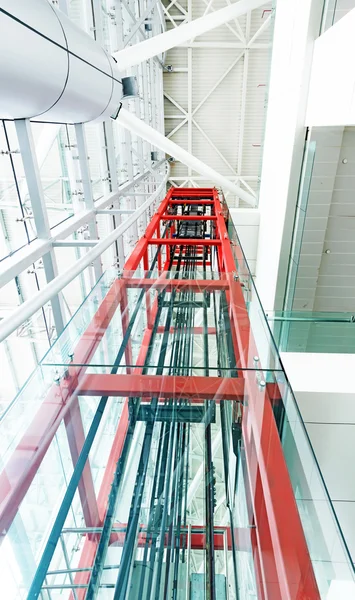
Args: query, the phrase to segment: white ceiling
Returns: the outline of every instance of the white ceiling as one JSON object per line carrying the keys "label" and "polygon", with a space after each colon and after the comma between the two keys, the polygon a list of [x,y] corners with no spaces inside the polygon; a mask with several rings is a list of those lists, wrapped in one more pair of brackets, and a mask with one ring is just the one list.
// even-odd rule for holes
{"label": "white ceiling", "polygon": [[[164,64],[173,66],[173,72],[164,72],[164,83],[165,133],[175,142],[224,175],[240,183],[246,189],[258,191],[264,127],[266,112],[266,99],[269,67],[271,58],[271,46],[273,18],[271,11],[271,2],[267,2],[262,7],[168,52]],[[170,2],[164,0],[167,28],[178,26],[186,20],[196,19],[204,14],[226,6],[226,0],[216,0],[209,2],[205,0]],[[200,179],[183,164],[175,163],[172,167],[171,182],[178,185],[212,185],[205,180]],[[234,204],[235,199],[229,198],[230,203]]]}

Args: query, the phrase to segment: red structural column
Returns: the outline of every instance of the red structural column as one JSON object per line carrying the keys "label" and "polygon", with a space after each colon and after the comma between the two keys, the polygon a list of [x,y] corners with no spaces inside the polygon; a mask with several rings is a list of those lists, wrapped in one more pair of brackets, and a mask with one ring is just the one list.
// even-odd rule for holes
{"label": "red structural column", "polygon": [[[123,405],[119,423],[111,449],[104,475],[100,488],[98,496],[98,504],[101,524],[104,522],[108,504],[109,494],[117,463],[121,455],[127,433],[129,420],[128,405],[128,398],[126,398]],[[89,568],[93,565],[98,544],[98,539],[92,540],[88,534],[85,539],[79,562],[79,568]],[[137,365],[145,364],[144,363],[152,334],[152,328],[147,328],[143,337],[141,348],[137,360]],[[80,572],[75,575],[74,583],[82,585],[88,584],[90,577],[90,570],[84,572]],[[87,590],[78,588],[77,593],[77,600],[84,600]],[[140,375],[143,371],[139,366],[134,368],[134,375]],[[74,600],[74,595],[71,593],[70,600]]]}
{"label": "red structural column", "polygon": [[[242,428],[250,490],[253,503],[257,542],[259,549],[260,570],[263,576],[263,581],[258,583],[264,587],[265,597],[273,600],[277,598],[294,600],[303,598],[318,600],[320,596],[293,491],[272,409],[272,405],[266,387],[262,388],[257,383],[254,371],[243,371],[245,384],[245,407],[243,411]],[[219,237],[222,243],[223,262],[227,272],[230,285],[230,313],[235,330],[242,370],[250,368],[253,357],[258,355],[250,324],[241,286],[232,274],[236,267],[218,195],[216,191],[214,195]]]}
{"label": "red structural column", "polygon": [[[129,314],[129,305],[127,291],[124,279],[122,281],[121,290],[120,305],[121,315],[122,329],[123,337],[124,337],[128,329],[130,319]],[[133,361],[132,344],[131,337],[129,337],[125,350],[125,357],[127,365],[132,365]],[[132,371],[130,366],[127,366],[126,369],[127,373],[131,373]]]}
{"label": "red structural column", "polygon": [[[62,381],[59,385],[53,384],[13,452],[0,473],[0,542],[3,540],[26,494],[59,427],[70,408],[71,403],[75,401],[76,396]],[[102,339],[119,304],[121,285],[119,281],[115,281],[106,295],[90,323],[78,342],[73,357],[73,364],[85,365],[89,363]],[[77,374],[84,371],[86,367],[76,367]],[[95,507],[91,507],[91,514],[95,514]]]}
{"label": "red structural column", "polygon": [[[78,486],[80,499],[86,526],[91,528],[99,525],[100,521],[99,514],[90,463],[89,458],[84,468],[83,473]],[[80,409],[78,397],[74,397],[64,418],[68,441],[73,464],[75,465],[78,459],[85,440],[85,434]]]}

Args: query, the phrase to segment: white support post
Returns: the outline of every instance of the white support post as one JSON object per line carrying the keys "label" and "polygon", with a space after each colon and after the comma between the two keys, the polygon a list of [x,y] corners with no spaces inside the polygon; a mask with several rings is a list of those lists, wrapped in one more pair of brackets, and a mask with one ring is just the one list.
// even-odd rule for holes
{"label": "white support post", "polygon": [[[36,155],[35,146],[30,121],[21,119],[15,121],[16,130],[25,174],[31,203],[34,220],[36,227],[38,239],[48,241],[51,237],[50,227],[45,202]],[[50,283],[58,274],[56,258],[52,247],[48,252],[43,255],[43,264],[47,283]],[[64,328],[64,313],[61,300],[58,295],[52,297],[51,302],[55,326],[58,337]]]}
{"label": "white support post", "polygon": [[115,152],[114,138],[113,129],[113,124],[111,120],[109,120],[104,122],[105,139],[106,143],[107,152],[108,168],[109,172],[110,190],[112,192],[118,190],[118,182],[116,165]]}
{"label": "white support post", "polygon": [[[88,154],[85,133],[83,124],[76,124],[75,129],[77,144],[83,191],[84,193],[84,201],[87,209],[92,210],[95,208],[90,174],[88,162]],[[102,266],[100,258],[93,263],[95,278],[97,280],[102,276]],[[96,219],[89,222],[89,227],[90,237],[94,239],[98,238]]]}
{"label": "white support post", "polygon": [[120,70],[124,70],[149,58],[154,57],[172,48],[180,45],[188,41],[197,36],[207,32],[219,26],[264,4],[265,0],[240,0],[240,1],[197,19],[161,34],[118,52],[114,55]]}
{"label": "white support post", "polygon": [[263,148],[263,161],[259,198],[260,220],[256,276],[261,301],[266,310],[282,310],[284,296],[293,226],[305,139],[305,119],[313,51],[314,41],[318,37],[321,19],[321,3],[310,0],[278,0],[274,27],[273,50],[268,97],[268,107]]}
{"label": "white support post", "polygon": [[[129,180],[132,180],[134,176],[133,171],[132,158],[133,160],[132,151],[132,139],[131,132],[125,128],[124,135],[125,163],[127,170],[127,175]],[[128,232],[129,236],[128,243],[132,249],[138,239],[138,228],[136,220],[132,226],[132,230]],[[137,208],[136,201],[134,196],[130,196],[128,199],[128,204],[130,208],[134,210]]]}
{"label": "white support post", "polygon": [[236,186],[229,180],[176,144],[157,131],[140,120],[126,110],[122,108],[119,115],[119,122],[126,128],[138,135],[149,141],[159,148],[163,151],[179,160],[219,186],[239,197],[252,206],[256,204],[255,199],[252,195]]}
{"label": "white support post", "polygon": [[94,24],[94,33],[95,39],[103,48],[103,32],[102,13],[101,0],[90,0],[93,8]]}
{"label": "white support post", "polygon": [[[239,141],[238,146],[237,167],[237,171],[240,176],[242,171],[243,157],[243,150],[244,136],[245,126],[246,104],[246,100],[248,80],[249,52],[247,48],[244,53],[243,76],[242,90],[241,107],[240,118]],[[246,18],[246,41],[248,45],[250,35],[251,21],[251,13],[249,12]]]}
{"label": "white support post", "polygon": [[[190,46],[187,50],[188,66],[187,78],[188,78],[187,84],[188,102],[188,111],[187,109],[188,117],[188,152],[193,155],[192,138],[192,129],[193,125],[192,120],[192,78],[193,64],[192,49]],[[192,0],[188,0],[188,19],[190,23],[192,20]],[[188,168],[188,176],[191,177],[192,175],[192,169],[190,165]]]}
{"label": "white support post", "polygon": [[[94,210],[82,210],[52,230],[52,239],[35,240],[29,245],[24,248],[19,250],[13,255],[8,257],[0,263],[0,287],[4,286],[38,260],[52,248],[52,241],[64,239],[71,235],[81,227],[87,224],[96,217],[96,212],[98,213],[114,203],[121,197],[127,195],[132,187],[139,184],[146,179],[150,175],[150,171],[147,170],[132,181],[122,184],[116,192],[111,193],[97,202]],[[155,173],[164,161],[160,161],[152,167]]]}
{"label": "white support post", "polygon": [[120,226],[102,240],[86,254],[48,284],[39,292],[27,300],[12,312],[10,316],[0,321],[0,342],[10,335],[20,325],[29,318],[50,300],[51,300],[66,286],[82,272],[115,242],[149,206],[153,204],[155,200],[163,190],[169,177],[169,170],[168,168],[163,179],[160,183],[155,193],[147,199],[145,203]]}

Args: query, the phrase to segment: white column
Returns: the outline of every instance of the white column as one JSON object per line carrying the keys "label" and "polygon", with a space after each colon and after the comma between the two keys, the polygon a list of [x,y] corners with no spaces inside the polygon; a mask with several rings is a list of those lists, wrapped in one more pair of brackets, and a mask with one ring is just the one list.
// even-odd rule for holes
{"label": "white column", "polygon": [[[25,173],[37,235],[39,240],[49,240],[51,237],[50,227],[40,175],[33,136],[29,120],[16,120],[15,125]],[[44,254],[42,258],[47,283],[49,283],[58,275],[58,271],[54,249],[50,249],[50,251]],[[52,311],[58,337],[64,329],[64,323],[62,301],[60,295],[54,295],[51,299]]]}
{"label": "white column", "polygon": [[233,184],[232,182],[179,146],[153,128],[134,116],[126,110],[122,108],[119,114],[118,120],[121,125],[133,133],[140,136],[164,152],[175,158],[224,189],[229,191],[249,204],[255,207],[255,199],[252,195]]}
{"label": "white column", "polygon": [[306,122],[307,126],[338,126],[355,124],[355,99],[354,95],[355,81],[355,72],[353,62],[355,47],[355,9],[353,9],[322,35],[315,43]]}
{"label": "white column", "polygon": [[[75,131],[77,143],[79,162],[82,182],[82,187],[84,194],[84,201],[87,209],[94,209],[95,207],[93,196],[92,186],[88,161],[88,153],[84,125],[81,123],[75,125]],[[98,239],[98,233],[96,219],[90,221],[89,226],[90,237],[94,239]],[[101,260],[97,259],[93,263],[95,278],[97,280],[102,276],[102,267]]]}
{"label": "white column", "polygon": [[256,275],[258,291],[265,309],[279,308],[282,304],[288,264],[290,246],[305,137],[305,113],[314,41],[319,32],[321,13],[321,3],[310,0],[278,0],[276,12],[266,125],[259,201],[260,217],[260,228]]}

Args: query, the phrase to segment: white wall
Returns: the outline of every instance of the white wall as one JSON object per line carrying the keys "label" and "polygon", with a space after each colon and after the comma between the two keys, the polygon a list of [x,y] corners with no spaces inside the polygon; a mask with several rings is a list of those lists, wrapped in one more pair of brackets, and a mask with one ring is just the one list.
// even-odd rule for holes
{"label": "white wall", "polygon": [[354,66],[355,44],[355,9],[353,9],[319,38],[315,41],[306,119],[306,126],[349,125],[355,125],[355,71]]}
{"label": "white wall", "polygon": [[344,354],[282,353],[281,357],[295,395],[323,475],[353,560],[355,559],[355,439],[355,355]]}
{"label": "white wall", "polygon": [[229,211],[237,232],[247,261],[251,272],[254,276],[255,275],[258,242],[258,238],[260,217],[260,213],[258,209],[248,208],[230,208]]}

